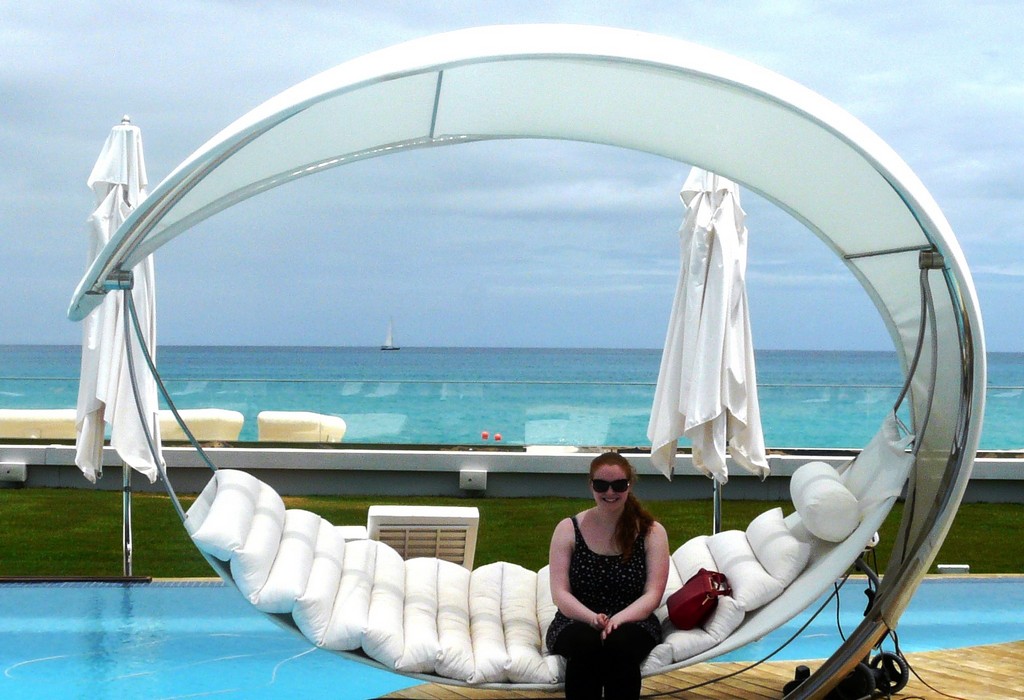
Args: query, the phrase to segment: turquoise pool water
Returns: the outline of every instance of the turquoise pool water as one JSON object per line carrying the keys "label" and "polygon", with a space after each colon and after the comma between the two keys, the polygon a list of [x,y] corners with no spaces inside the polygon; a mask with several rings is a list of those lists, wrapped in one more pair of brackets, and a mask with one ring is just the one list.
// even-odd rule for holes
{"label": "turquoise pool water", "polygon": [[[1024,640],[1024,576],[974,577],[927,578],[900,619],[897,631],[901,650],[906,653],[975,646]],[[794,641],[774,656],[772,660],[802,660],[828,657],[841,643],[840,626],[844,634],[849,634],[863,618],[867,601],[864,591],[868,586],[863,578],[851,578],[841,590],[839,597],[839,626],[837,626],[835,601],[829,604]],[[807,622],[829,595],[825,595],[805,612],[760,640],[719,658],[723,661],[756,661],[773,652]],[[893,650],[892,642],[885,642],[884,649]]]}
{"label": "turquoise pool water", "polygon": [[232,590],[220,585],[151,584],[135,585],[0,585],[0,699],[40,698],[138,699],[207,698],[244,699],[322,697],[344,700],[374,697],[413,685],[417,682],[315,648],[255,611]]}
{"label": "turquoise pool water", "polygon": [[[316,649],[251,609],[235,592],[218,583],[156,583],[139,585],[59,584],[0,584],[0,698],[84,698],[95,699],[252,698],[329,697],[340,700],[374,697],[417,684],[413,681]],[[906,652],[1024,640],[1024,577],[972,578],[929,579],[919,590],[899,626],[902,650]],[[777,660],[823,658],[841,643],[832,605],[791,645],[773,658]],[[809,618],[809,611],[770,636],[720,659],[754,661],[771,652]],[[841,593],[841,621],[847,633],[855,627],[864,610],[863,583],[853,579]]]}

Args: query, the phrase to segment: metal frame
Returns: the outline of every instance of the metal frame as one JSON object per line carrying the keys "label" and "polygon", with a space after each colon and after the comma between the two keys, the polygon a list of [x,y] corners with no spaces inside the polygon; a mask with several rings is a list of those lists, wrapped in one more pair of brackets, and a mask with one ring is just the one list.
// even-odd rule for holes
{"label": "metal frame", "polygon": [[[116,233],[78,285],[68,316],[78,321],[99,303],[109,281],[164,243],[209,216],[244,199],[310,173],[411,147],[429,147],[476,140],[536,137],[587,140],[650,151],[716,171],[763,195],[796,217],[841,256],[875,302],[905,364],[916,342],[912,304],[902,297],[894,300],[888,276],[868,268],[882,252],[892,259],[933,248],[946,264],[932,273],[945,291],[938,300],[928,381],[915,376],[911,390],[914,427],[920,429],[924,411],[936,395],[947,412],[922,438],[896,550],[871,611],[848,639],[791,698],[819,697],[855,666],[898,621],[947,534],[970,475],[979,438],[985,386],[984,341],[978,304],[965,260],[941,211],[908,166],[862,124],[821,97],[763,69],[688,43],[634,32],[589,27],[521,26],[472,29],[422,39],[366,56],[310,79],[252,111],[201,148],[153,190]],[[637,146],[633,124],[618,124],[607,114],[599,137],[585,130],[591,126],[559,120],[576,95],[548,95],[531,85],[509,84],[549,108],[551,123],[520,129],[511,124],[486,131],[444,132],[438,136],[439,108],[454,71],[479,67],[513,76],[526,65],[537,70],[584,67],[595,76],[611,75],[627,67],[662,87],[739,103],[766,114],[765,130],[790,128],[789,136],[808,134],[832,145],[847,159],[833,170],[851,169],[895,208],[891,222],[912,244],[845,250],[840,243],[851,243],[849,229],[837,235],[803,208],[808,200],[793,196],[799,180],[776,184],[742,158],[758,159],[760,152],[710,153],[676,133],[642,134],[655,140]],[[259,149],[262,137],[296,119],[308,118],[320,103],[436,73],[429,130],[413,138],[377,143],[344,153],[325,153],[309,163],[297,162],[272,175],[231,183],[160,230],[160,225],[196,187],[249,148]],[[484,98],[469,105],[479,115]]]}

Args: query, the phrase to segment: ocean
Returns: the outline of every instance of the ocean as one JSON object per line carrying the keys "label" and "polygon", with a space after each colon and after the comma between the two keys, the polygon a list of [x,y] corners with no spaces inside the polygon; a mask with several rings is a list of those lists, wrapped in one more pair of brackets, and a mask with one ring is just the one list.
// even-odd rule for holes
{"label": "ocean", "polygon": [[[178,408],[218,407],[240,411],[245,417],[241,440],[256,440],[256,415],[263,410],[302,410],[339,415],[347,421],[346,443],[444,445],[475,445],[500,442],[511,445],[649,446],[646,431],[662,351],[638,349],[403,348],[395,352],[381,352],[378,348],[165,346],[158,349],[158,368]],[[899,391],[900,375],[895,353],[882,352],[759,350],[756,360],[763,429],[768,448],[860,448],[871,439]],[[0,408],[71,408],[76,404],[80,348],[76,346],[0,346]],[[989,357],[989,390],[981,448],[988,450],[1024,450],[1024,353],[992,353]]]}

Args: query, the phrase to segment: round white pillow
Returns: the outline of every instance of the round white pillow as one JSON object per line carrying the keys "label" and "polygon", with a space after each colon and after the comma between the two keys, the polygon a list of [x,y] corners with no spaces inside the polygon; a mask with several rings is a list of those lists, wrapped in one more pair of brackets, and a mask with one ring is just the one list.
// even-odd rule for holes
{"label": "round white pillow", "polygon": [[861,517],[858,501],[851,491],[843,484],[839,475],[831,466],[823,462],[810,462],[798,468],[791,477],[790,488],[791,497],[803,524],[812,535],[829,542],[838,542],[849,536],[859,525]]}

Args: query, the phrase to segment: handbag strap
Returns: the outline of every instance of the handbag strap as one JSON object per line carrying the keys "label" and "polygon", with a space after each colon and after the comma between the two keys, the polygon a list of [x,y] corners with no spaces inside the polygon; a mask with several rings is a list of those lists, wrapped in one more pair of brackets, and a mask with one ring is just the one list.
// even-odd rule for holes
{"label": "handbag strap", "polygon": [[718,595],[732,595],[732,590],[727,578],[723,573],[715,571],[708,571],[707,574],[710,587],[718,593]]}

